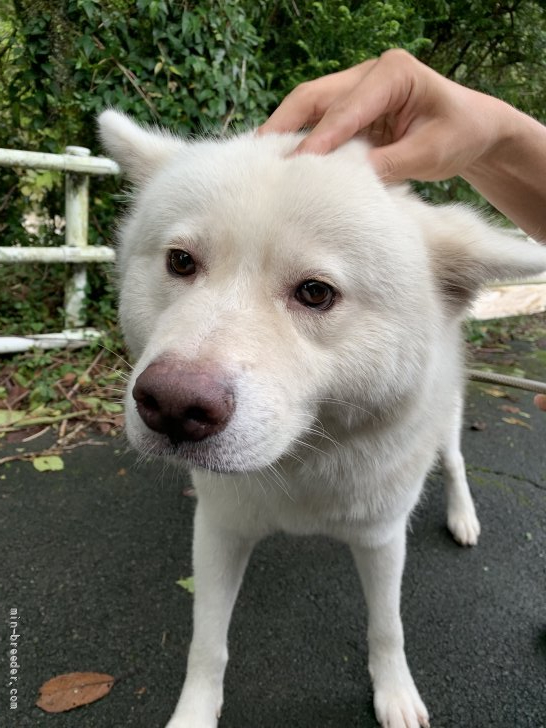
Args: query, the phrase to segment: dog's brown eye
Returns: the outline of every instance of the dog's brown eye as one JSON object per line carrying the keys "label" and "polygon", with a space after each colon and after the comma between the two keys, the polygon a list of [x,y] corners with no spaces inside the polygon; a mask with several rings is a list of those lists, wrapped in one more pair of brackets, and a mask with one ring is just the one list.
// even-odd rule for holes
{"label": "dog's brown eye", "polygon": [[185,276],[193,275],[196,271],[196,265],[191,255],[186,251],[178,249],[172,249],[168,251],[168,258],[167,258],[169,270],[176,275]]}
{"label": "dog's brown eye", "polygon": [[320,310],[326,310],[333,304],[335,297],[335,292],[330,286],[322,282],[314,280],[308,280],[303,283],[297,288],[295,296],[300,303],[308,307]]}

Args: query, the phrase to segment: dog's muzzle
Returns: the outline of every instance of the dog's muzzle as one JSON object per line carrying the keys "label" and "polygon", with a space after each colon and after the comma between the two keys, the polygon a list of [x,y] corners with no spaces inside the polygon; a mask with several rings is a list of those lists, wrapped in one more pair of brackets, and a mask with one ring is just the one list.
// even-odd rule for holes
{"label": "dog's muzzle", "polygon": [[152,363],[137,377],[132,393],[140,417],[147,427],[154,431],[167,436],[173,445],[185,442],[197,442],[220,432],[224,429],[230,420],[235,409],[235,402],[233,392],[219,372],[206,365],[200,367],[167,359],[159,359]]}

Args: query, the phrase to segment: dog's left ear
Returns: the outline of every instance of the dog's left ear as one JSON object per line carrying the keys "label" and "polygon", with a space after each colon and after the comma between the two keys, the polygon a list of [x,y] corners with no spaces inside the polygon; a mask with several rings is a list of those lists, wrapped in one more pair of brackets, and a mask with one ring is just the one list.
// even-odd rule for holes
{"label": "dog's left ear", "polygon": [[165,130],[151,129],[138,125],[126,115],[115,110],[110,109],[101,113],[98,119],[99,134],[104,147],[110,156],[119,163],[122,169],[133,183],[140,185],[148,179],[174,154],[180,151],[184,148],[185,143]]}
{"label": "dog's left ear", "polygon": [[462,205],[428,206],[418,218],[427,243],[433,267],[441,290],[451,308],[457,313],[465,310],[487,282],[504,281],[528,277],[546,270],[546,247],[513,232],[491,225],[474,211]]}

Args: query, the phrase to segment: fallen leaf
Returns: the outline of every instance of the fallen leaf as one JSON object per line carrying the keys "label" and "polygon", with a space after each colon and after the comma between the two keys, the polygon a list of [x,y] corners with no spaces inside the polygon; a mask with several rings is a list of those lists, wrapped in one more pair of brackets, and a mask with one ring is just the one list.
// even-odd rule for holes
{"label": "fallen leaf", "polygon": [[120,413],[124,411],[123,405],[119,403],[106,401],[102,401],[101,404],[103,410],[109,413],[113,413],[115,414]]}
{"label": "fallen leaf", "polygon": [[21,401],[30,391],[28,388],[22,387],[16,383],[10,390],[10,391],[6,398],[6,403],[8,407],[12,408],[16,403]]}
{"label": "fallen leaf", "polygon": [[483,431],[487,429],[487,424],[483,421],[475,421],[470,425],[470,429],[472,430],[479,431]]}
{"label": "fallen leaf", "polygon": [[195,590],[194,581],[194,576],[189,577],[184,579],[179,580],[175,583],[187,591],[191,594],[193,594]]}
{"label": "fallen leaf", "polygon": [[45,456],[37,457],[32,460],[35,469],[41,472],[50,471],[58,471],[64,469],[64,463],[61,457],[54,455],[49,456]]}
{"label": "fallen leaf", "polygon": [[118,470],[117,475],[120,476],[125,476],[127,472],[125,468],[122,468]]}
{"label": "fallen leaf", "polygon": [[88,672],[75,672],[58,676],[49,680],[41,686],[38,699],[36,705],[48,713],[57,713],[64,712],[83,705],[88,704],[100,699],[109,693],[114,684],[115,679],[112,675]]}
{"label": "fallen leaf", "polygon": [[514,414],[520,413],[520,409],[518,407],[511,405],[502,405],[498,408],[503,411]]}
{"label": "fallen leaf", "polygon": [[485,387],[487,388],[483,388],[483,391],[488,394],[494,397],[499,398],[505,398],[507,397],[507,393],[503,390],[493,387]]}
{"label": "fallen leaf", "polygon": [[23,418],[27,415],[27,411],[14,410],[10,410],[0,409],[0,426],[9,426],[14,424]]}
{"label": "fallen leaf", "polygon": [[75,401],[79,404],[84,403],[82,408],[88,408],[95,412],[99,409],[102,403],[101,399],[99,397],[89,396],[81,396]]}
{"label": "fallen leaf", "polygon": [[504,417],[503,416],[502,421],[508,424],[516,425],[532,430],[532,427],[527,423],[521,420],[514,417]]}
{"label": "fallen leaf", "polygon": [[30,380],[28,380],[19,372],[14,372],[12,375],[13,380],[20,386],[24,388],[31,388],[32,384]]}

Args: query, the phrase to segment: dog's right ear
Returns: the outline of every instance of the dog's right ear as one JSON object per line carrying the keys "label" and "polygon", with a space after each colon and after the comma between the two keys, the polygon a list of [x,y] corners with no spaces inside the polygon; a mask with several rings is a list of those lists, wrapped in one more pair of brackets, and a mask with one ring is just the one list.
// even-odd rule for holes
{"label": "dog's right ear", "polygon": [[155,173],[169,158],[184,148],[184,142],[167,131],[159,129],[151,129],[138,125],[126,115],[112,109],[101,112],[98,118],[99,134],[103,145],[108,154],[119,163],[123,171],[134,184],[141,185]]}

